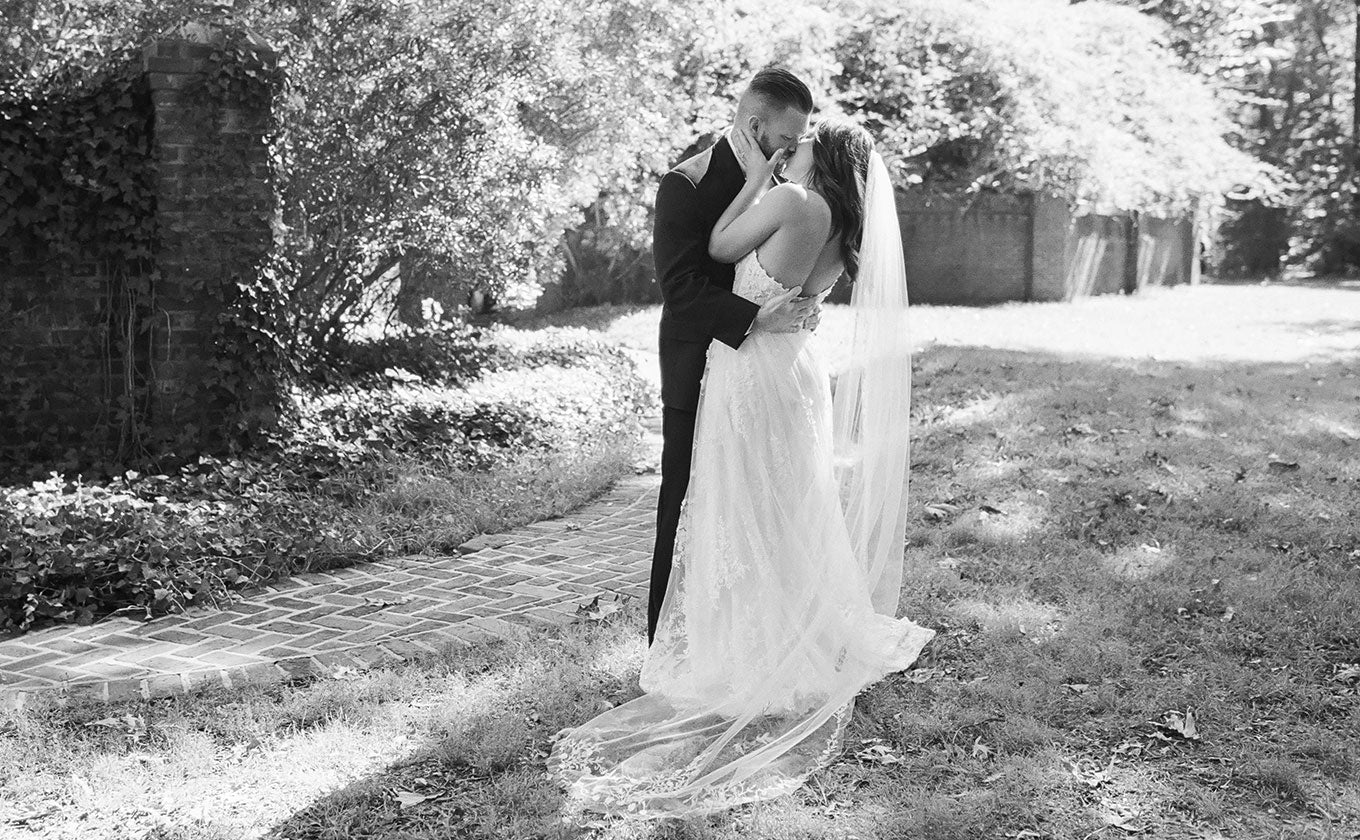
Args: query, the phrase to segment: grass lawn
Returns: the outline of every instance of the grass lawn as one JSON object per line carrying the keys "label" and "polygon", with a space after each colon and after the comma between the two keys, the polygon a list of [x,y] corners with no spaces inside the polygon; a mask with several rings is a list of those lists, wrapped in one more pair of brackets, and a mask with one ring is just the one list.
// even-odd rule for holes
{"label": "grass lawn", "polygon": [[[34,708],[0,718],[0,836],[24,837],[235,838],[667,838],[1012,840],[1118,838],[1352,838],[1360,835],[1360,304],[1360,290],[1333,288],[1207,287],[1061,305],[919,309],[909,564],[902,609],[940,632],[918,668],[886,679],[861,696],[844,756],[793,797],[704,821],[642,827],[613,821],[566,824],[542,765],[553,733],[633,695],[643,654],[640,605],[629,605],[613,623],[586,623],[411,663],[311,682],[120,705]],[[617,309],[573,314],[645,353],[655,332],[655,312]],[[844,312],[832,310],[823,329],[831,339]]]}

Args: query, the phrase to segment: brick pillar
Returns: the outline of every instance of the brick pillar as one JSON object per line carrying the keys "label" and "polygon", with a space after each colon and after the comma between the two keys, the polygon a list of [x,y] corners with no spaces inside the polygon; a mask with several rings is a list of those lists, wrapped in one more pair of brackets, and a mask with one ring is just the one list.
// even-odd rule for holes
{"label": "brick pillar", "polygon": [[[152,136],[160,245],[152,345],[154,388],[151,412],[152,429],[210,448],[222,443],[231,417],[252,409],[233,390],[217,387],[225,302],[233,299],[239,278],[254,278],[273,250],[272,220],[277,212],[277,197],[272,183],[267,141],[270,102],[216,101],[208,82],[228,33],[191,25],[147,45],[142,54],[154,111]],[[261,387],[244,396],[263,405],[273,400],[272,388]],[[272,61],[274,53],[260,45],[260,55]]]}

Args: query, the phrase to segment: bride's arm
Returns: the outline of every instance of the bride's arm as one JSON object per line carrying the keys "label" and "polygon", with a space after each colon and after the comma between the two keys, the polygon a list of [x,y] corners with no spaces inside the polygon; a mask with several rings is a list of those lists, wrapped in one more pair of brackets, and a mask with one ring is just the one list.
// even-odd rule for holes
{"label": "bride's arm", "polygon": [[796,210],[799,197],[792,185],[782,185],[766,192],[763,185],[751,179],[729,206],[715,225],[709,240],[709,255],[719,262],[733,263],[760,246],[787,221]]}

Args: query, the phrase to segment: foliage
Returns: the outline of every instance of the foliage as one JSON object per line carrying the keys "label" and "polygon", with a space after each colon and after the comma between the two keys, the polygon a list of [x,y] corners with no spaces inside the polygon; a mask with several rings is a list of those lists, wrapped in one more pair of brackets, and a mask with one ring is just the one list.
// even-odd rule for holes
{"label": "foliage", "polygon": [[[366,362],[387,348],[387,359],[428,372],[429,381],[396,366],[384,378],[356,362],[353,384],[297,393],[288,424],[269,448],[243,458],[217,459],[205,455],[169,474],[145,475],[129,472],[102,484],[60,478],[0,490],[0,629],[22,629],[60,621],[86,622],[116,609],[150,616],[224,598],[228,593],[283,575],[370,559],[384,552],[383,535],[368,533],[353,521],[355,508],[390,481],[390,463],[415,461],[437,474],[516,472],[522,463],[580,452],[584,469],[635,438],[640,414],[649,407],[650,394],[626,356],[580,330],[550,330],[536,335],[489,330],[471,354],[425,334],[406,347],[387,340],[354,355]],[[456,367],[471,358],[483,360],[479,371]]]}
{"label": "foliage", "polygon": [[635,405],[626,402],[626,389],[613,389],[607,374],[595,368],[569,370],[550,366],[542,369],[500,371],[477,380],[463,392],[408,382],[377,388],[356,388],[299,398],[298,434],[314,462],[326,452],[339,461],[354,450],[413,454],[436,459],[461,469],[483,470],[492,468],[508,457],[565,446],[576,446],[635,427],[637,421]]}
{"label": "foliage", "polygon": [[833,48],[842,24],[842,10],[838,2],[751,0],[614,3],[608,15],[621,22],[617,31],[597,30],[595,48],[627,85],[618,87],[615,96],[598,104],[606,124],[617,137],[624,154],[614,153],[600,174],[598,193],[574,220],[561,241],[567,262],[557,284],[549,284],[548,295],[560,305],[584,305],[605,301],[655,302],[660,299],[650,263],[651,212],[655,187],[661,175],[682,158],[707,146],[730,126],[741,88],[756,70],[771,63],[787,66],[806,80],[822,106],[829,104],[830,81],[837,69]]}
{"label": "foliage", "polygon": [[[1275,198],[1244,193],[1231,209],[1223,236],[1224,266],[1249,273],[1278,272],[1282,258],[1324,274],[1353,269],[1360,264],[1360,228],[1355,220],[1356,190],[1354,119],[1355,5],[1345,0],[1155,0],[1117,0],[1168,22],[1171,43],[1189,67],[1214,83],[1235,123],[1228,137],[1235,146],[1278,168],[1287,178],[1288,194]],[[1255,256],[1263,239],[1281,242],[1268,253]],[[1284,206],[1284,214],[1262,213],[1262,202]]]}
{"label": "foliage", "polygon": [[[686,152],[708,143],[729,124],[738,88],[758,66],[783,62],[808,79],[825,110],[859,110],[880,132],[904,179],[930,175],[934,185],[962,177],[962,188],[1043,188],[1145,209],[1185,207],[1193,197],[1253,176],[1242,160],[1222,149],[1211,103],[1166,62],[1146,21],[1100,4],[924,3],[902,8],[863,0],[803,0],[792,7],[767,0],[536,3],[529,0],[432,0],[403,4],[293,0],[216,6],[169,0],[131,9],[121,0],[58,16],[59,0],[28,0],[48,46],[26,42],[21,53],[49,58],[90,30],[115,43],[179,17],[252,27],[281,49],[290,87],[277,101],[283,202],[286,313],[300,353],[333,352],[356,325],[385,310],[398,295],[424,297],[421,273],[433,275],[450,301],[475,288],[515,303],[560,275],[559,301],[588,302],[601,296],[655,300],[647,257],[651,194],[657,177]],[[113,23],[112,8],[141,23]],[[1094,89],[1074,89],[1074,79],[1085,79]]]}
{"label": "foliage", "polygon": [[131,472],[100,486],[56,477],[0,493],[0,549],[5,557],[0,576],[0,629],[20,629],[66,620],[83,623],[116,609],[151,615],[180,609],[190,604],[216,601],[227,592],[292,570],[295,564],[324,565],[331,559],[365,555],[363,548],[346,544],[340,523],[322,515],[323,508],[304,496],[285,492],[275,485],[286,478],[284,463],[217,462],[206,456],[175,475],[142,476]]}
{"label": "foliage", "polygon": [[940,1],[874,9],[841,41],[837,55],[845,70],[836,79],[838,103],[873,131],[899,180],[945,191],[989,189],[1039,191],[1108,206],[1175,216],[1236,186],[1263,181],[1260,166],[1223,142],[1224,121],[1208,87],[1179,69],[1160,44],[1159,28],[1133,12],[1095,3],[1072,6],[1055,0],[954,4]]}
{"label": "foliage", "polygon": [[214,355],[207,374],[196,384],[197,399],[220,417],[206,420],[202,431],[191,430],[190,448],[236,449],[256,443],[277,424],[279,395],[285,378],[298,368],[298,359],[288,354],[288,313],[283,294],[289,275],[288,261],[273,247],[274,191],[281,174],[276,160],[259,166],[257,154],[229,140],[238,134],[227,126],[234,110],[265,115],[262,138],[251,138],[251,146],[282,130],[272,103],[285,80],[275,54],[244,32],[215,33],[200,89],[190,89],[217,130],[215,145],[197,150],[201,159],[187,175],[211,181],[215,192],[199,196],[199,200],[214,204],[224,226],[242,237],[251,231],[263,253],[248,245],[245,251],[254,264],[224,277],[208,273],[187,283],[188,290],[211,302],[210,313],[215,315],[210,340]]}
{"label": "foliage", "polygon": [[[297,437],[309,460],[350,457],[357,449],[410,454],[442,460],[460,469],[489,469],[509,457],[536,451],[585,446],[632,429],[651,403],[651,395],[625,354],[580,330],[549,330],[534,334],[498,329],[478,336],[477,343],[445,344],[458,330],[427,329],[407,332],[410,342],[391,337],[363,343],[354,356],[370,360],[367,367],[353,366],[356,376],[351,386],[296,394]],[[471,359],[480,359],[481,369],[468,367]]]}
{"label": "foliage", "polygon": [[397,326],[377,336],[353,336],[340,343],[318,364],[308,369],[308,377],[318,385],[332,383],[374,386],[390,384],[393,371],[401,371],[431,385],[461,385],[476,377],[487,365],[492,350],[481,331],[461,321],[431,321],[419,327]]}
{"label": "foliage", "polygon": [[[70,468],[124,464],[168,453],[233,447],[275,421],[273,393],[280,371],[278,265],[267,261],[227,277],[200,269],[175,274],[171,294],[161,264],[166,232],[159,229],[158,211],[174,201],[192,198],[212,203],[223,227],[237,235],[197,246],[225,255],[250,228],[267,230],[270,179],[241,160],[240,134],[218,133],[216,143],[200,147],[173,188],[152,153],[153,108],[139,51],[118,47],[103,52],[85,43],[59,64],[39,53],[27,63],[9,60],[0,74],[0,242],[17,278],[0,291],[0,357],[8,361],[1,379],[0,419],[16,443],[2,459],[16,469],[44,463]],[[188,399],[216,422],[159,429],[150,416],[157,357],[168,357],[179,340],[167,325],[163,297],[176,295],[208,303],[205,370],[187,381]],[[221,37],[212,49],[200,90],[190,90],[202,118],[224,126],[230,110],[240,105],[265,114],[277,83],[277,65],[241,36]],[[79,338],[54,353],[43,349],[50,324],[61,328],[70,318],[83,318]],[[56,360],[67,369],[53,374]]]}
{"label": "foliage", "polygon": [[[0,461],[40,458],[71,445],[128,452],[138,436],[147,393],[131,359],[140,351],[156,273],[151,261],[157,241],[149,141],[150,99],[145,81],[129,54],[119,54],[96,69],[68,68],[36,83],[15,75],[0,75],[0,249],[14,278],[0,287],[0,357],[7,361],[0,373],[0,425],[9,444]],[[33,349],[36,331],[52,303],[91,312],[90,328],[70,349],[86,359],[107,359],[90,365],[90,380],[103,382],[97,397],[100,421],[82,425],[45,410],[54,397],[40,384],[46,372],[33,373],[50,362]],[[126,361],[120,370],[112,365],[113,357]]]}

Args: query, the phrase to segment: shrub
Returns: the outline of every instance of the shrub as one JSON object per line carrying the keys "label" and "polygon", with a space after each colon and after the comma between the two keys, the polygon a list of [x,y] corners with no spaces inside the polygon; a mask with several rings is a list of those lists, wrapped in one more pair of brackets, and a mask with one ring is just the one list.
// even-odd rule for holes
{"label": "shrub", "polygon": [[[650,393],[625,354],[580,330],[551,330],[536,334],[501,328],[474,333],[458,326],[410,332],[352,347],[345,369],[352,381],[329,389],[296,390],[290,423],[266,450],[246,459],[219,460],[204,456],[169,475],[124,474],[100,485],[58,477],[0,491],[0,630],[19,630],[62,621],[86,622],[122,609],[149,616],[216,601],[234,591],[283,575],[375,558],[388,544],[383,533],[351,518],[355,509],[413,463],[422,464],[430,475],[500,471],[519,476],[528,463],[578,463],[592,481],[570,481],[572,491],[553,504],[562,504],[605,476],[591,465],[605,460],[616,471],[621,444],[635,438],[639,414],[649,406]],[[556,487],[515,479],[527,492],[554,494]],[[504,503],[497,507],[513,517],[534,506]],[[458,523],[440,526],[450,533],[460,532]]]}
{"label": "shrub", "polygon": [[403,325],[386,334],[376,337],[356,337],[340,342],[320,361],[308,371],[311,382],[324,385],[342,383],[376,386],[388,383],[393,379],[392,371],[403,371],[428,383],[457,386],[476,378],[485,366],[492,351],[481,331],[461,321],[438,321],[414,328]]}
{"label": "shrub", "polygon": [[280,466],[216,460],[206,457],[179,474],[143,477],[131,472],[102,486],[57,477],[0,493],[0,629],[21,629],[61,621],[87,622],[119,608],[152,615],[218,599],[231,590],[302,567],[314,568],[368,555],[368,550],[345,539],[342,523],[322,514],[323,508],[308,497],[280,491],[267,474]]}
{"label": "shrub", "polygon": [[634,372],[631,361],[620,352],[564,330],[547,341],[496,347],[488,356],[486,373],[463,389],[455,390],[428,383],[403,371],[391,370],[389,384],[357,386],[320,393],[297,393],[297,427],[292,436],[312,463],[353,461],[356,453],[372,451],[422,456],[463,469],[486,469],[532,451],[580,448],[631,427],[650,404],[650,391]]}

